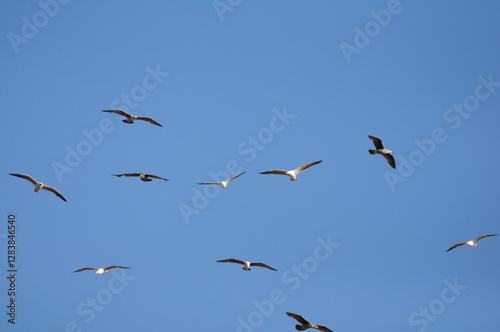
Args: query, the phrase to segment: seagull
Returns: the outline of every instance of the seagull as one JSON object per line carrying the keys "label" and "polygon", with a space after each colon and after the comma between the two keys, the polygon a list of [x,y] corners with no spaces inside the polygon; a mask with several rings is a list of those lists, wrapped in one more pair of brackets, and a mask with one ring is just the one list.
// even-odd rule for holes
{"label": "seagull", "polygon": [[368,134],[369,139],[371,139],[376,149],[377,150],[368,150],[370,154],[381,154],[387,161],[391,167],[395,169],[396,167],[395,161],[393,156],[390,154],[394,153],[392,151],[385,148],[384,147],[381,140],[379,138],[369,135]]}
{"label": "seagull", "polygon": [[322,160],[318,161],[305,164],[301,166],[294,170],[290,170],[288,171],[276,169],[268,171],[262,172],[259,174],[277,174],[286,175],[290,176],[290,180],[293,181],[297,181],[297,176],[298,174],[312,166],[313,166],[322,162]]}
{"label": "seagull", "polygon": [[294,318],[296,320],[303,325],[296,324],[296,328],[297,330],[302,331],[310,328],[317,329],[324,332],[333,332],[333,331],[326,327],[322,325],[311,323],[299,315],[287,312],[286,314],[290,317]]}
{"label": "seagull", "polygon": [[158,126],[163,127],[162,125],[150,118],[149,117],[137,116],[129,114],[121,110],[102,110],[102,112],[113,113],[115,113],[123,116],[127,118],[128,119],[122,120],[125,123],[131,124],[136,120],[141,120],[146,121]]}
{"label": "seagull", "polygon": [[222,186],[223,189],[226,189],[229,182],[246,173],[247,172],[243,172],[243,173],[238,174],[225,181],[219,182],[211,182],[197,183],[200,185],[218,185]]}
{"label": "seagull", "polygon": [[74,271],[73,272],[73,273],[88,270],[96,270],[95,274],[104,274],[109,272],[109,270],[114,269],[118,269],[116,268],[123,269],[130,269],[129,267],[115,266],[108,266],[110,267],[103,268],[99,268],[87,267]]}
{"label": "seagull", "polygon": [[114,176],[119,177],[123,176],[128,177],[140,177],[141,180],[147,182],[153,181],[152,180],[152,178],[156,179],[160,179],[166,181],[168,181],[168,179],[166,179],[159,177],[158,176],[144,173],[126,173],[124,174],[120,174],[116,175],[112,174]]}
{"label": "seagull", "polygon": [[66,202],[68,201],[54,188],[46,185],[42,183],[37,181],[32,177],[28,175],[24,174],[15,174],[9,173],[10,175],[18,177],[25,179],[29,181],[33,184],[35,185],[34,191],[38,193],[41,189],[47,190],[52,192],[57,196]]}
{"label": "seagull", "polygon": [[494,234],[490,235],[484,235],[480,236],[473,240],[465,242],[458,243],[454,245],[445,252],[447,252],[459,246],[466,245],[468,245],[472,247],[477,247],[478,245],[476,242],[485,238],[490,237],[496,236],[499,234]]}
{"label": "seagull", "polygon": [[325,332],[333,332],[333,331],[326,327],[322,325],[311,323],[302,317],[302,316],[288,312],[286,314],[290,317],[294,318],[296,320],[303,325],[296,324],[296,328],[297,330],[302,331],[311,328],[319,330]]}
{"label": "seagull", "polygon": [[269,269],[274,271],[278,271],[277,270],[265,264],[261,263],[252,262],[244,261],[236,259],[223,259],[225,260],[220,260],[216,262],[225,262],[236,263],[244,265],[243,268],[243,269],[247,271],[251,270],[250,267],[251,266],[257,266]]}

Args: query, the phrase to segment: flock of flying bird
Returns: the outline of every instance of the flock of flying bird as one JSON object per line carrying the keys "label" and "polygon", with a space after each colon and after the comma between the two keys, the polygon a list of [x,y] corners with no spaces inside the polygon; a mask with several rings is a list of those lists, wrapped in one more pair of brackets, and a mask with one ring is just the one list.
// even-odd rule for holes
{"label": "flock of flying bird", "polygon": [[[368,150],[370,154],[378,154],[384,157],[392,168],[396,169],[396,163],[391,150],[386,149],[379,138],[369,135],[368,137],[374,144],[376,150]],[[272,174],[285,175],[289,176],[291,181],[297,181],[297,175],[307,169],[322,162],[322,160],[305,164],[293,170],[285,170],[275,169],[259,173],[262,174]],[[9,173],[10,175],[25,179],[35,185],[34,191],[38,193],[42,189],[52,192],[57,196],[66,202],[67,201],[60,192],[56,189],[39,182],[29,175]],[[299,315],[287,312],[286,314],[301,323],[296,325],[296,329],[300,331],[311,328],[326,332],[334,332],[323,325],[311,323]],[[164,127],[154,120],[148,117],[131,115],[121,110],[104,110],[101,112],[114,113],[125,117],[124,123],[131,124],[136,120],[146,121],[155,125]],[[251,266],[255,266],[277,271],[276,269],[263,263],[244,261],[232,258],[220,260],[216,262],[224,262],[235,263],[243,265],[243,270],[249,271]],[[139,177],[141,181],[149,182],[153,179],[168,181],[169,180],[155,175],[143,173],[125,173],[123,174],[113,174],[113,176],[120,177]],[[96,270],[95,274],[103,274],[107,273],[112,269],[130,269],[127,267],[114,265],[103,268],[85,267],[72,272],[80,272],[90,270]],[[477,242],[485,238],[490,237],[497,236],[497,234],[483,235],[469,241],[456,243],[445,252],[447,252],[459,246],[466,245],[473,247],[478,247]],[[225,189],[231,181],[246,173],[242,172],[224,181],[218,182],[207,182],[197,183],[200,185],[218,185]]]}

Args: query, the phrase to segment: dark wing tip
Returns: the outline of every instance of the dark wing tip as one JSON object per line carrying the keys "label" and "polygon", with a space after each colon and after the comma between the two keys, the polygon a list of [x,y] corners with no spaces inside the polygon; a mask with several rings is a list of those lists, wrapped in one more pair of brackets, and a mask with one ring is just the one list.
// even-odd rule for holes
{"label": "dark wing tip", "polygon": [[396,165],[394,157],[392,155],[388,155],[390,156],[387,160],[390,166],[394,169],[396,169]]}
{"label": "dark wing tip", "polygon": [[244,262],[240,260],[232,258],[230,259],[226,259],[215,261],[218,262],[229,262],[233,263],[244,264]]}
{"label": "dark wing tip", "polygon": [[464,242],[462,243],[458,243],[449,248],[446,252],[450,251],[451,250],[462,245],[467,244]]}
{"label": "dark wing tip", "polygon": [[82,268],[74,271],[71,273],[79,272],[87,270],[97,270],[94,268],[88,267],[84,267],[86,268]]}
{"label": "dark wing tip", "polygon": [[9,173],[9,175],[18,177],[26,179],[28,179],[32,176],[30,176],[26,174],[25,174]]}
{"label": "dark wing tip", "polygon": [[309,323],[306,319],[301,316],[300,315],[288,312],[285,313],[288,315],[288,316],[293,318],[299,322],[299,323],[304,324],[309,324]]}

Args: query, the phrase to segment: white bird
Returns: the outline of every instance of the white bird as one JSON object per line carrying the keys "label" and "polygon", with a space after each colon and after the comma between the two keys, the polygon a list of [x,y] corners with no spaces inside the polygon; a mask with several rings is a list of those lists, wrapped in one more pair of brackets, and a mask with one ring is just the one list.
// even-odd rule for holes
{"label": "white bird", "polygon": [[377,150],[368,150],[370,154],[379,154],[383,156],[387,161],[391,167],[396,168],[394,157],[390,154],[394,153],[392,151],[385,148],[384,147],[381,140],[379,138],[369,135],[368,134],[369,139],[371,139],[376,149]]}
{"label": "white bird", "polygon": [[74,271],[73,272],[73,273],[88,270],[96,270],[95,274],[104,274],[109,272],[109,270],[114,269],[130,269],[129,267],[115,266],[108,266],[110,267],[103,268],[99,268],[87,267]]}
{"label": "white bird", "polygon": [[118,177],[124,176],[127,177],[140,177],[141,180],[147,182],[153,181],[152,180],[152,178],[156,179],[160,179],[166,181],[168,181],[168,179],[162,178],[158,176],[150,174],[142,173],[126,173],[124,174],[116,174],[118,175],[113,174],[111,175]]}
{"label": "white bird", "polygon": [[223,189],[226,189],[229,182],[230,182],[240,176],[246,173],[247,172],[243,172],[243,173],[238,174],[234,176],[227,180],[220,182],[208,182],[198,183],[198,185],[218,185],[222,186]]}
{"label": "white bird", "polygon": [[275,174],[286,175],[290,176],[290,180],[293,181],[297,181],[297,176],[298,174],[312,166],[313,166],[322,162],[322,160],[318,161],[305,164],[293,170],[287,170],[289,171],[284,170],[276,169],[268,171],[262,172],[259,174]]}
{"label": "white bird", "polygon": [[306,330],[312,328],[312,329],[316,329],[325,332],[333,332],[333,331],[326,327],[322,325],[311,323],[298,314],[294,314],[289,312],[285,313],[290,317],[291,317],[298,321],[302,325],[296,324],[296,329],[300,331]]}
{"label": "white bird", "polygon": [[445,252],[447,252],[459,246],[466,245],[468,245],[472,247],[477,247],[478,245],[476,242],[485,238],[490,237],[496,236],[499,234],[494,234],[490,235],[483,235],[478,237],[473,240],[465,242],[458,243],[454,245]]}
{"label": "white bird", "polygon": [[52,192],[66,202],[68,201],[54,188],[46,185],[42,183],[37,181],[32,177],[28,175],[24,174],[15,174],[9,173],[10,175],[25,179],[29,181],[33,184],[35,185],[34,191],[37,193],[42,189],[47,190]]}
{"label": "white bird", "polygon": [[236,259],[225,259],[223,260],[219,260],[216,262],[226,262],[242,264],[243,265],[243,269],[247,271],[251,270],[250,267],[251,266],[256,266],[266,268],[274,271],[278,271],[277,270],[265,264],[256,262],[252,262],[244,261]]}
{"label": "white bird", "polygon": [[158,126],[163,127],[162,125],[152,119],[148,117],[131,115],[121,110],[102,110],[102,112],[113,113],[118,114],[127,118],[128,119],[122,120],[125,123],[131,124],[136,120],[141,120],[146,121]]}

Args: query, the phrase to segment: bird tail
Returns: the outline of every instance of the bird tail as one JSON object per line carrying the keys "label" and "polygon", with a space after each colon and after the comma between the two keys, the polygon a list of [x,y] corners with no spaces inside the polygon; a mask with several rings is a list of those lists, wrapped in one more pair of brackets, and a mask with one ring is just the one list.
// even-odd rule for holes
{"label": "bird tail", "polygon": [[375,154],[375,150],[368,150],[370,154],[373,154],[371,155]]}
{"label": "bird tail", "polygon": [[300,325],[297,324],[296,327],[297,330],[301,331],[305,330],[309,328],[308,326]]}

